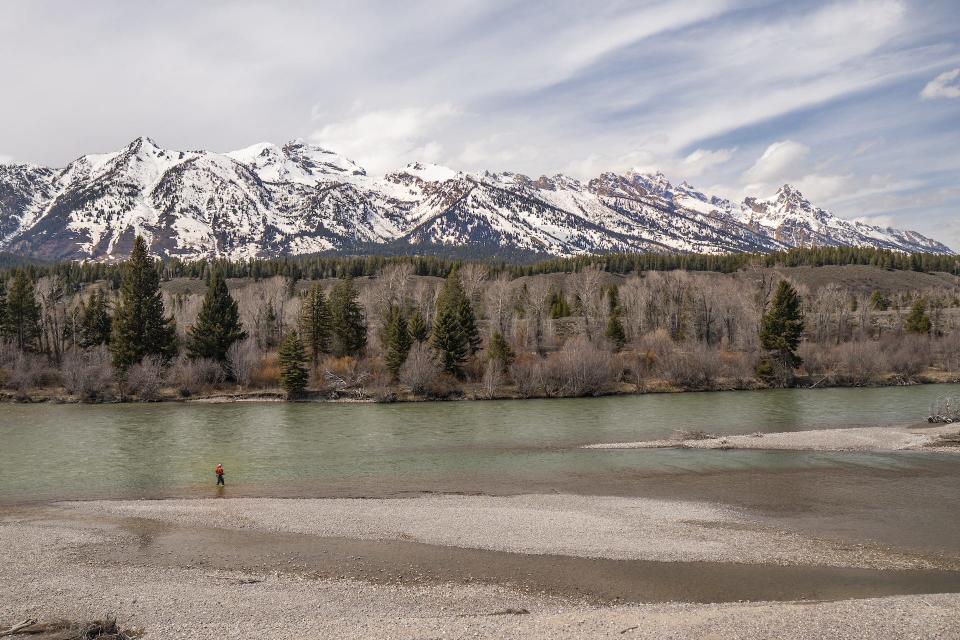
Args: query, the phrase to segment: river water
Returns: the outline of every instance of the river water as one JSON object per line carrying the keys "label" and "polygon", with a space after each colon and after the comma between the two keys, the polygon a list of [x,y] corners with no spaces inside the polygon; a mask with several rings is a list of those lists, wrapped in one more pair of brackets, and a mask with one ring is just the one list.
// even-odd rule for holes
{"label": "river water", "polygon": [[859,467],[913,470],[945,463],[942,456],[918,453],[866,454],[798,452],[660,450],[579,450],[580,444],[662,438],[682,428],[729,434],[921,422],[932,400],[943,394],[960,394],[960,384],[887,388],[667,394],[581,399],[394,404],[283,403],[70,405],[0,405],[0,501],[210,494],[213,483],[212,468],[219,462],[226,467],[228,488],[233,494],[290,496],[335,494],[378,495],[424,490],[480,491],[498,482],[541,490],[551,482],[590,477],[613,479],[626,474]]}

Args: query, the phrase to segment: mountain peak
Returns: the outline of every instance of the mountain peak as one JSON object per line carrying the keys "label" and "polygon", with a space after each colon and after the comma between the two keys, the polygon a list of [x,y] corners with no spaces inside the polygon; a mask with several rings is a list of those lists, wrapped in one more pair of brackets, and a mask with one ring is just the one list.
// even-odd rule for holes
{"label": "mountain peak", "polygon": [[331,173],[349,175],[366,176],[366,170],[352,160],[333,151],[308,142],[302,139],[296,139],[286,143],[282,148],[283,153],[301,167],[311,173]]}
{"label": "mountain peak", "polygon": [[147,136],[139,136],[127,145],[127,149],[134,152],[141,151],[163,151],[163,149],[151,138]]}
{"label": "mountain peak", "polygon": [[403,172],[416,177],[426,182],[442,182],[454,178],[458,175],[457,171],[444,166],[431,163],[418,162],[414,162],[409,164],[404,168]]}
{"label": "mountain peak", "polygon": [[487,255],[520,250],[561,255],[638,251],[727,252],[766,252],[801,246],[870,246],[894,250],[950,253],[949,248],[919,234],[849,222],[809,203],[792,184],[783,185],[772,199],[747,198],[740,206],[701,192],[685,181],[674,187],[661,171],[608,172],[584,183],[560,174],[535,178],[509,172],[468,174],[427,162],[414,162],[387,176],[369,176],[357,163],[331,150],[300,139],[279,146],[265,141],[230,153],[164,150],[144,135],[118,151],[82,156],[62,170],[6,168],[0,169],[0,249],[48,259],[113,259],[124,255],[124,239],[132,232],[151,234],[160,255],[186,257],[271,257],[326,251],[378,251],[373,247],[391,244],[465,246]]}

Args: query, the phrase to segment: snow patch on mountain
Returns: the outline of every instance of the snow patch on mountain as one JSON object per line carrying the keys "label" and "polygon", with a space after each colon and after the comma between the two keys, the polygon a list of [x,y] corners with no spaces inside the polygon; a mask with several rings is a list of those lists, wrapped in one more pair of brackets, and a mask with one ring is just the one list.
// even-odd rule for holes
{"label": "snow patch on mountain", "polygon": [[126,256],[136,234],[144,234],[155,254],[188,258],[221,256],[240,258],[373,248],[399,242],[415,247],[469,247],[474,253],[525,252],[559,255],[630,251],[726,253],[731,252],[766,252],[801,246],[872,246],[897,250],[952,253],[949,248],[920,234],[848,221],[812,204],[795,189],[786,184],[770,199],[747,198],[740,204],[703,193],[686,182],[674,186],[663,173],[606,172],[586,183],[561,174],[534,178],[511,172],[464,173],[434,164],[415,163],[383,176],[371,176],[353,161],[333,151],[298,140],[280,146],[266,142],[225,153],[166,150],[144,136],[116,152],[84,155],[62,169],[0,164],[0,249],[51,259],[116,259]]}

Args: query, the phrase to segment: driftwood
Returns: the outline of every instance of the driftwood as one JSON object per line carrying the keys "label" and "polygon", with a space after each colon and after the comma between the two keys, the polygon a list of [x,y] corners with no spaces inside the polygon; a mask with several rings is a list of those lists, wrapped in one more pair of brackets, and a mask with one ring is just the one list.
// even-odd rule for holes
{"label": "driftwood", "polygon": [[10,636],[16,633],[21,630],[36,624],[36,619],[27,619],[13,626],[9,629],[0,633],[0,637]]}
{"label": "driftwood", "polygon": [[948,424],[956,422],[960,422],[960,397],[943,396],[931,403],[930,414],[928,418],[928,423],[943,424]]}
{"label": "driftwood", "polygon": [[79,622],[63,620],[48,622],[38,622],[34,620],[26,620],[0,633],[0,637],[25,636],[32,636],[38,640],[132,640],[139,635],[133,632],[121,630],[113,617],[102,620]]}

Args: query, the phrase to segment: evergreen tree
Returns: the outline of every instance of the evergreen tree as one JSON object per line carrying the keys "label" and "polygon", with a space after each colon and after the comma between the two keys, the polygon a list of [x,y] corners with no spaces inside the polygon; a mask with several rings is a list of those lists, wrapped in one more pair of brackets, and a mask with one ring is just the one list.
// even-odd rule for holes
{"label": "evergreen tree", "polygon": [[300,395],[305,388],[309,377],[307,369],[305,365],[307,360],[303,343],[295,330],[287,335],[281,343],[279,348],[278,359],[280,374],[280,383],[290,399]]}
{"label": "evergreen tree", "polygon": [[110,338],[112,321],[110,315],[106,294],[103,289],[97,288],[87,301],[80,304],[78,315],[77,343],[82,349],[110,343]]}
{"label": "evergreen tree", "polygon": [[386,324],[384,345],[385,351],[385,361],[387,368],[390,372],[393,380],[397,380],[401,368],[406,360],[407,356],[412,345],[412,340],[405,317],[398,307],[391,306]]}
{"label": "evergreen tree", "polygon": [[0,342],[8,339],[13,336],[13,331],[10,319],[7,298],[6,286],[0,280]]}
{"label": "evergreen tree", "polygon": [[625,330],[618,314],[615,313],[610,316],[605,332],[605,337],[611,341],[617,351],[622,350],[626,340]]}
{"label": "evergreen tree", "polygon": [[926,311],[926,303],[922,298],[918,298],[912,306],[910,311],[905,319],[904,327],[908,332],[919,334],[930,334],[932,323]]}
{"label": "evergreen tree", "polygon": [[408,331],[412,339],[420,343],[424,342],[428,339],[429,335],[427,326],[423,316],[419,310],[414,312],[408,321]]}
{"label": "evergreen tree", "polygon": [[348,277],[338,282],[331,291],[329,302],[331,322],[332,346],[333,352],[338,356],[362,354],[366,346],[367,334],[364,316],[360,306],[357,301],[358,293],[352,279]]}
{"label": "evergreen tree", "polygon": [[551,292],[550,301],[550,315],[552,319],[557,319],[570,316],[572,312],[569,304],[564,295],[562,290]]}
{"label": "evergreen tree", "polygon": [[489,361],[498,362],[501,369],[506,369],[513,361],[515,357],[514,352],[502,334],[497,330],[491,337],[487,350],[487,356]]}
{"label": "evergreen tree", "polygon": [[168,360],[176,354],[176,328],[172,318],[165,317],[162,297],[159,284],[160,278],[155,262],[148,256],[146,243],[141,236],[137,236],[130,258],[124,265],[119,299],[115,309],[111,342],[114,364],[117,369],[124,370],[149,355],[156,355]]}
{"label": "evergreen tree", "polygon": [[316,368],[321,354],[329,352],[331,339],[331,323],[330,310],[322,286],[318,283],[313,286],[304,298],[301,312],[300,325],[301,334],[306,348],[309,354],[312,365]]}
{"label": "evergreen tree", "polygon": [[796,352],[802,335],[804,323],[800,297],[792,285],[785,280],[781,280],[776,291],[770,309],[763,314],[760,332],[761,345],[766,350],[774,352],[781,363],[791,368],[797,367],[802,362]]}
{"label": "evergreen tree", "polygon": [[187,348],[191,358],[210,358],[222,363],[226,362],[228,350],[233,343],[246,338],[247,334],[241,323],[237,304],[230,294],[222,273],[219,269],[214,271],[195,324],[188,331]]}
{"label": "evergreen tree", "polygon": [[454,271],[449,275],[438,299],[432,334],[432,343],[439,355],[442,368],[449,373],[460,374],[463,363],[479,348],[480,340],[475,317],[469,300],[465,293],[458,273]]}
{"label": "evergreen tree", "polygon": [[11,337],[20,350],[29,350],[35,348],[37,340],[40,334],[40,307],[36,300],[34,285],[32,281],[22,269],[17,269],[7,295],[7,320]]}
{"label": "evergreen tree", "polygon": [[886,311],[889,307],[890,303],[886,296],[880,290],[874,290],[871,295],[870,302],[870,308],[879,311]]}

